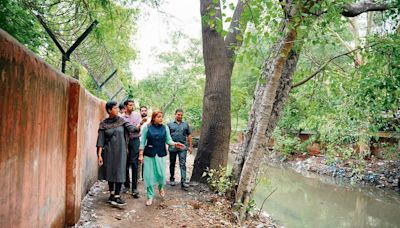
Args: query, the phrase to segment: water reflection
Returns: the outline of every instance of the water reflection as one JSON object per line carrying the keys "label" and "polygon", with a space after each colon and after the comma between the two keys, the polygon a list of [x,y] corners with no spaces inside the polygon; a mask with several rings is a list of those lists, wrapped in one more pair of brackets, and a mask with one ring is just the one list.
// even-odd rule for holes
{"label": "water reflection", "polygon": [[390,191],[383,191],[372,187],[368,188],[355,188],[335,182],[335,179],[318,177],[311,174],[308,178],[289,169],[268,166],[265,171],[265,176],[258,185],[255,194],[255,199],[258,207],[260,207],[263,200],[273,189],[278,188],[267,200],[263,208],[283,225],[287,227],[396,227],[400,227],[400,194]]}

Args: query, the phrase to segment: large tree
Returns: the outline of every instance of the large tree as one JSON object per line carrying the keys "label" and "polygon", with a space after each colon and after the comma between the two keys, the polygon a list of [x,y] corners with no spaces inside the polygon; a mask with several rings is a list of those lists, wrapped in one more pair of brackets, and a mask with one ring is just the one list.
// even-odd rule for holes
{"label": "large tree", "polygon": [[207,167],[216,169],[227,165],[229,146],[229,141],[231,130],[231,118],[230,114],[231,110],[231,77],[236,57],[235,52],[242,44],[242,31],[246,28],[248,19],[241,19],[242,14],[251,1],[239,0],[234,10],[233,17],[231,17],[231,23],[227,33],[224,32],[223,25],[223,17],[221,4],[219,0],[200,0],[202,23],[203,57],[204,61],[206,78],[203,105],[202,123],[200,140],[191,179],[193,181],[201,181],[203,172]]}

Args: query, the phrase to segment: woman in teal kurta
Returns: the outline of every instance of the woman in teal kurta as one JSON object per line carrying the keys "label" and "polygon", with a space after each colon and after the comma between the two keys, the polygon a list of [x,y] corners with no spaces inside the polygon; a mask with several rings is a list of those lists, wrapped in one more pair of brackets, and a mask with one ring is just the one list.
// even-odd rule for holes
{"label": "woman in teal kurta", "polygon": [[142,129],[142,135],[140,140],[139,157],[139,161],[144,164],[144,168],[143,173],[144,183],[147,193],[147,198],[146,205],[151,205],[154,197],[154,185],[158,185],[159,192],[161,197],[165,197],[165,191],[164,187],[166,182],[166,144],[183,149],[185,146],[172,140],[168,126],[162,124],[163,113],[160,111],[156,111],[152,113],[151,122]]}

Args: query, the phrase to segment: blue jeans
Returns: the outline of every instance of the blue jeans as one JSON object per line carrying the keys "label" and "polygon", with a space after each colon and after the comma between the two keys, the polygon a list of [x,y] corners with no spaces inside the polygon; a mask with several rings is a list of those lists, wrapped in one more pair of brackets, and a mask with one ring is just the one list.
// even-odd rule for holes
{"label": "blue jeans", "polygon": [[183,150],[181,151],[169,151],[170,167],[169,165],[170,173],[170,181],[175,181],[175,176],[174,178],[175,172],[175,168],[177,154],[179,158],[179,163],[181,178],[181,183],[187,182],[186,181],[186,162],[187,150]]}

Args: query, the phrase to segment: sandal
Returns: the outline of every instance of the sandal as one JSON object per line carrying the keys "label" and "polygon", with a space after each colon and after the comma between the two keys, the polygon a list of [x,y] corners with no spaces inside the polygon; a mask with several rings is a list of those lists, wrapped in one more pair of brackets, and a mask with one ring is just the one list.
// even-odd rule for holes
{"label": "sandal", "polygon": [[148,206],[152,205],[152,199],[148,199],[146,202],[146,206]]}
{"label": "sandal", "polygon": [[166,194],[165,190],[163,187],[159,192],[161,198],[164,198]]}

